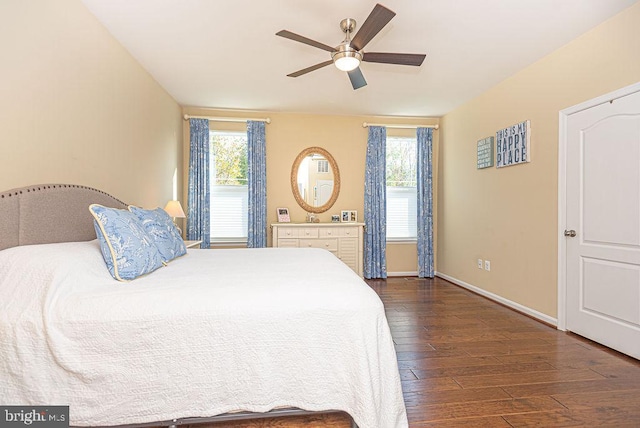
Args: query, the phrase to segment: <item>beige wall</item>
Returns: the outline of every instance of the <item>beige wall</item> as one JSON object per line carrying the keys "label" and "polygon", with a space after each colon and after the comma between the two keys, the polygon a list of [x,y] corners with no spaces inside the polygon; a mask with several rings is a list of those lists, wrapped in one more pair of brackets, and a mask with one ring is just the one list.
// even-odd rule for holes
{"label": "beige wall", "polygon": [[[1,0],[0,5],[0,42],[2,46],[0,60],[0,191],[33,184],[54,182],[80,184],[99,188],[125,201],[148,207],[163,206],[173,195],[173,175],[182,162],[181,140],[182,124],[180,107],[104,28],[79,0]],[[182,174],[180,170],[177,176],[180,193]]]}
{"label": "beige wall", "polygon": [[[438,186],[437,271],[476,286],[553,317],[557,315],[557,254],[558,112],[563,109],[636,82],[640,80],[640,3],[620,14],[443,117],[441,125]],[[500,129],[524,120],[531,120],[531,163],[504,168],[476,170],[476,141],[493,134]],[[491,271],[478,270],[476,263],[478,258],[491,260]]]}
{"label": "beige wall", "polygon": [[[337,162],[341,177],[341,187],[339,196],[333,207],[325,213],[319,214],[320,221],[329,223],[332,214],[339,214],[341,210],[358,210],[358,221],[363,220],[364,200],[364,170],[368,129],[362,127],[363,122],[393,124],[438,124],[438,119],[416,118],[314,115],[288,113],[218,110],[212,109],[184,108],[184,114],[233,117],[260,118],[270,117],[272,121],[266,128],[267,152],[267,188],[268,220],[269,224],[277,222],[276,207],[289,207],[292,222],[305,222],[306,212],[298,206],[291,191],[290,180],[291,167],[296,157],[303,149],[313,146],[321,147],[329,151]],[[388,272],[417,272],[416,244],[389,244],[387,252]],[[183,133],[184,137],[184,182],[186,187],[188,167],[189,134],[188,125],[185,125]],[[245,124],[232,124],[221,122],[211,122],[211,127],[222,130],[246,130]],[[415,136],[415,131],[398,130],[388,129],[388,135],[405,135],[411,131]],[[437,147],[438,131],[434,131],[434,146]]]}

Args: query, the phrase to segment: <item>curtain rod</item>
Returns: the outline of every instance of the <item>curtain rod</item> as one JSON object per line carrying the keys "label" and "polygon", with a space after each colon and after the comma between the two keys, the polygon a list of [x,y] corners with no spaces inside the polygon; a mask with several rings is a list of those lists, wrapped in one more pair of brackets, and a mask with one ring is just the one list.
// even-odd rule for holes
{"label": "curtain rod", "polygon": [[268,124],[272,123],[270,118],[243,118],[223,117],[201,116],[190,115],[184,114],[184,120],[188,120],[191,118],[203,119],[207,119],[211,121],[230,122],[246,122],[250,120],[252,121],[265,122]]}
{"label": "curtain rod", "polygon": [[439,125],[398,125],[388,124],[390,125],[384,124],[376,124],[364,122],[362,126],[365,128],[371,126],[383,126],[388,128],[407,129],[428,128],[439,129]]}

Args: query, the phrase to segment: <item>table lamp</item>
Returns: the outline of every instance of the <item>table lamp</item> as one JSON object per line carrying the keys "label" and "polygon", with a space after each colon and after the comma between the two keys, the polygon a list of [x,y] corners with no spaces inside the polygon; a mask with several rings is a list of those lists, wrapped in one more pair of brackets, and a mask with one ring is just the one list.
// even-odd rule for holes
{"label": "table lamp", "polygon": [[[173,217],[174,223],[176,218],[185,218],[186,216],[180,202],[177,200],[169,200],[164,209],[169,215],[169,216]],[[178,227],[176,223],[176,227],[180,235],[182,235],[182,232],[179,226]]]}

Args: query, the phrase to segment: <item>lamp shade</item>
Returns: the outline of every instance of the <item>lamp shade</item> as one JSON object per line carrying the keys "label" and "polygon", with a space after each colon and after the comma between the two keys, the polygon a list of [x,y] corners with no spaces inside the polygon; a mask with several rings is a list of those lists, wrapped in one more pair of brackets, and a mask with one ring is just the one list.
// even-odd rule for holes
{"label": "lamp shade", "polygon": [[185,218],[186,216],[180,202],[176,200],[170,200],[163,209],[169,214],[169,216],[176,218]]}

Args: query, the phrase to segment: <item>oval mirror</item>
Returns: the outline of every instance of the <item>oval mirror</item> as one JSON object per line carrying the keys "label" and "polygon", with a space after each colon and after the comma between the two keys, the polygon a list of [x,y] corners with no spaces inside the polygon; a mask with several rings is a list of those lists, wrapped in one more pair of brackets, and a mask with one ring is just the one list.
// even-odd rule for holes
{"label": "oval mirror", "polygon": [[338,196],[340,188],[340,177],[337,165],[330,153],[319,147],[310,147],[303,150],[296,158],[291,169],[291,183],[292,191],[297,202],[305,211],[312,213],[323,213],[332,207]]}

